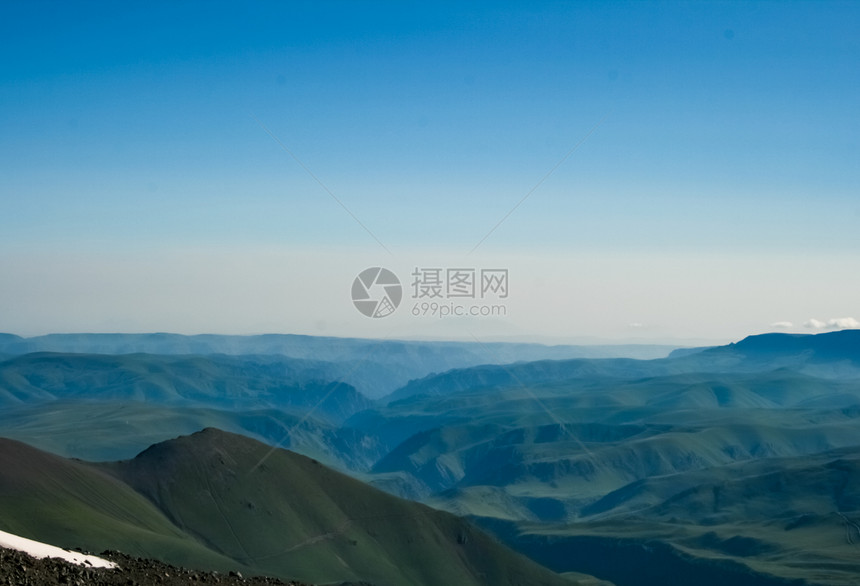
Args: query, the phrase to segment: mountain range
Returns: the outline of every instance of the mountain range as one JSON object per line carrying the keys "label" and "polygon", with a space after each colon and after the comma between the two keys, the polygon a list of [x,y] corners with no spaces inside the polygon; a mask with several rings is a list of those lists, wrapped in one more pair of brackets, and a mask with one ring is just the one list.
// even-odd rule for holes
{"label": "mountain range", "polygon": [[0,334],[0,355],[13,356],[38,352],[121,355],[129,354],[182,355],[208,356],[213,355],[283,357],[312,362],[316,368],[330,368],[330,377],[351,385],[370,398],[377,399],[399,388],[412,379],[455,368],[494,363],[504,363],[545,359],[623,357],[647,359],[667,356],[674,346],[637,344],[615,345],[548,345],[529,343],[488,343],[379,340],[276,334],[245,336],[208,334],[189,336],[165,333],[146,334],[54,334],[25,338],[11,334]]}
{"label": "mountain range", "polygon": [[[528,360],[457,366],[438,373],[415,367],[424,346],[404,342],[399,355],[418,374],[385,396],[368,397],[344,375],[355,363],[337,361],[347,348],[370,348],[377,342],[343,341],[311,358],[328,341],[315,339],[302,354],[150,354],[112,339],[92,338],[133,354],[11,353],[0,365],[0,434],[62,456],[96,461],[123,460],[125,464],[87,464],[141,495],[186,536],[200,537],[180,523],[164,485],[142,485],[140,479],[157,473],[132,464],[166,440],[212,426],[276,448],[286,447],[382,491],[470,519],[508,545],[563,575],[591,574],[620,586],[665,583],[669,569],[689,583],[849,585],[860,580],[860,569],[854,560],[860,511],[853,486],[860,449],[860,331],[850,330],[814,335],[764,334],[724,346],[683,349],[647,359],[615,356]],[[251,564],[234,542],[220,540],[213,550],[207,538],[201,543],[231,563]],[[193,478],[195,494],[206,495],[201,479],[216,473],[208,468]],[[192,342],[169,336],[174,348],[189,349]],[[0,345],[8,351],[22,342],[14,337]],[[235,494],[254,492],[253,486],[237,484]],[[438,354],[458,348],[434,342]],[[399,575],[394,583],[414,583]],[[611,561],[625,555],[623,566]]]}

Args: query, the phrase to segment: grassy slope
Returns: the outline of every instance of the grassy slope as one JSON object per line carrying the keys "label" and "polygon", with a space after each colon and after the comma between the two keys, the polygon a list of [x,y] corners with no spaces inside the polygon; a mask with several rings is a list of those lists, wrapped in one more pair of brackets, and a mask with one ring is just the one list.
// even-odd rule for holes
{"label": "grassy slope", "polygon": [[130,462],[90,464],[53,456],[12,440],[0,440],[0,527],[7,531],[67,547],[82,547],[96,551],[114,547],[132,555],[144,555],[186,566],[271,574],[318,583],[367,580],[380,586],[402,584],[529,584],[559,586],[571,583],[502,546],[460,518],[388,495],[329,469],[313,460],[236,435],[211,429],[150,447]]}
{"label": "grassy slope", "polygon": [[0,528],[15,534],[68,548],[79,547],[98,552],[111,548],[164,560],[174,564],[226,569],[237,566],[234,562],[204,547],[174,526],[152,503],[118,480],[83,463],[64,459],[11,440],[0,439]]}
{"label": "grassy slope", "polygon": [[321,582],[364,579],[380,584],[564,584],[563,580],[500,546],[460,519],[415,503],[398,499],[331,470],[310,459],[282,450],[273,450],[253,440],[214,430],[207,431],[152,447],[133,460],[113,467],[115,473],[159,505],[179,526],[213,548],[258,570],[289,574],[300,579]]}

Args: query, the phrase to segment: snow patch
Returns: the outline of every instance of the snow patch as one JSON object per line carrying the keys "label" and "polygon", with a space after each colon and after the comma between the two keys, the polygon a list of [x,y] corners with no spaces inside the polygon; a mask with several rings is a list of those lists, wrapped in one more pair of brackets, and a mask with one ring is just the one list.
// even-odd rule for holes
{"label": "snow patch", "polygon": [[26,553],[35,558],[60,558],[74,564],[88,567],[113,569],[118,566],[114,563],[98,557],[69,551],[53,546],[0,531],[0,547],[17,550]]}

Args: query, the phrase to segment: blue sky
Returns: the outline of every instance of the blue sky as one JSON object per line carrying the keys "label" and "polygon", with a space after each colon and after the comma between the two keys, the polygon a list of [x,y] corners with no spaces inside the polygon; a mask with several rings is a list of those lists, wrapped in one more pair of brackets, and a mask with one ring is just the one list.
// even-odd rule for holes
{"label": "blue sky", "polygon": [[[462,3],[342,2],[212,3],[4,2],[0,8],[0,288],[0,330],[28,335],[57,331],[289,332],[382,337],[492,337],[558,339],[728,340],[771,329],[815,331],[846,324],[858,311],[860,76],[860,4],[852,2],[526,2]],[[417,319],[404,311],[379,320],[356,313],[348,296],[353,277],[368,266],[389,266],[405,283],[414,266],[510,268],[511,293],[504,319]],[[469,251],[521,201],[472,255]]]}

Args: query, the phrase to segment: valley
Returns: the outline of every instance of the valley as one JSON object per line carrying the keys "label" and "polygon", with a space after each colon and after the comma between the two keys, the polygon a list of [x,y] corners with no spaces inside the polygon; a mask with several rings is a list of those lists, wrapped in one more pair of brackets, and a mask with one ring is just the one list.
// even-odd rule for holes
{"label": "valley", "polygon": [[[860,507],[860,332],[848,330],[812,336],[776,334],[751,337],[727,346],[684,350],[649,360],[616,356],[491,363],[422,373],[389,394],[372,398],[347,381],[350,364],[277,354],[155,354],[22,353],[0,361],[0,435],[40,450],[34,461],[51,457],[66,478],[92,473],[129,503],[83,540],[81,547],[119,548],[103,541],[106,534],[122,535],[122,546],[179,565],[194,559],[211,568],[271,569],[280,577],[325,583],[360,579],[375,583],[451,583],[425,566],[408,569],[389,555],[412,542],[422,549],[480,527],[508,546],[559,574],[583,583],[660,584],[671,574],[693,583],[848,585],[857,582]],[[249,480],[267,472],[266,444],[279,462],[294,451],[356,480],[308,480],[296,470],[275,474],[277,490]],[[73,528],[27,521],[40,506],[26,500],[13,508],[28,514],[3,517],[4,529],[72,542]],[[472,522],[455,531],[455,517],[440,521],[447,529],[406,529],[410,519],[434,518],[433,510],[447,511]],[[365,489],[409,500],[345,510],[342,504]],[[84,495],[73,492],[48,517],[54,519]],[[345,569],[321,576],[313,569],[330,566],[333,554]],[[4,466],[7,495],[20,481]],[[328,494],[330,484],[351,488],[346,493]],[[301,512],[286,494],[303,495]],[[127,516],[148,521],[131,530]],[[455,550],[441,549],[440,558],[455,559]],[[389,376],[385,367],[365,380]]]}

